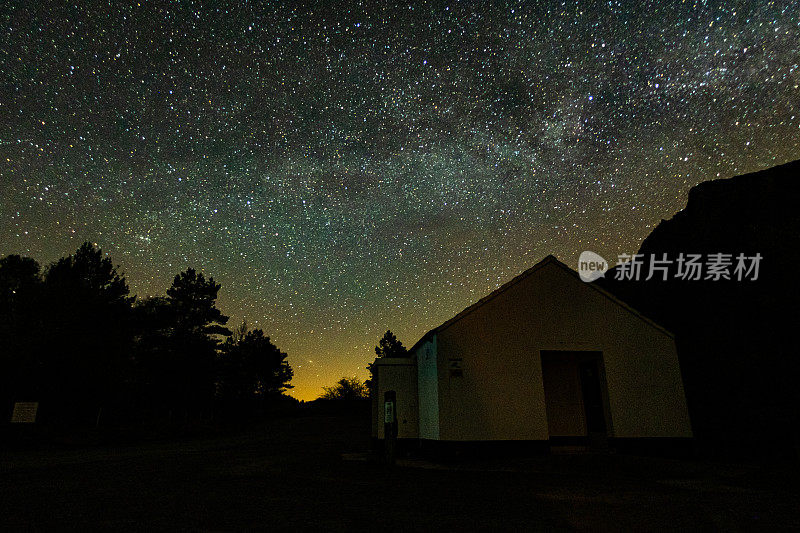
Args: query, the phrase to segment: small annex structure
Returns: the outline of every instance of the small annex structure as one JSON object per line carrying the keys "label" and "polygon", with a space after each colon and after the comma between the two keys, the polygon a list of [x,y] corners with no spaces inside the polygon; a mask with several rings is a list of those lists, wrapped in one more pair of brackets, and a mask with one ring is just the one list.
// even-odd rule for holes
{"label": "small annex structure", "polygon": [[[577,273],[551,255],[422,337],[404,358],[377,358],[374,363],[373,436],[379,446],[384,441],[387,412],[396,419],[392,431],[403,446],[444,452],[478,448],[516,447],[548,449],[554,446],[607,447],[623,451],[645,448],[652,451],[671,450],[674,444],[685,448],[692,434],[673,335],[596,285],[582,282]],[[386,397],[394,401],[388,410],[384,404]]]}

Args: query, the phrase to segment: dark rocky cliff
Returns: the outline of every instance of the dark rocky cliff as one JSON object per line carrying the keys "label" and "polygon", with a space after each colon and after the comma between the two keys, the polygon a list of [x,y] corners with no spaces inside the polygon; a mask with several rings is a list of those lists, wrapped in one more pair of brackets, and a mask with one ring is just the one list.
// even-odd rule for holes
{"label": "dark rocky cliff", "polygon": [[[800,331],[798,308],[800,280],[800,160],[755,173],[702,183],[691,189],[686,208],[669,220],[662,221],[644,241],[639,252],[644,255],[641,281],[614,279],[618,269],[612,269],[598,283],[675,333],[695,435],[701,443],[733,449],[796,451],[800,439],[800,343],[795,335]],[[703,280],[674,279],[674,264],[667,281],[645,280],[650,257],[661,258],[666,253],[669,260],[676,260],[680,253],[702,254],[706,262],[709,254],[732,253],[731,280]],[[747,256],[762,255],[758,279],[737,280],[733,273],[737,255],[742,253]]]}

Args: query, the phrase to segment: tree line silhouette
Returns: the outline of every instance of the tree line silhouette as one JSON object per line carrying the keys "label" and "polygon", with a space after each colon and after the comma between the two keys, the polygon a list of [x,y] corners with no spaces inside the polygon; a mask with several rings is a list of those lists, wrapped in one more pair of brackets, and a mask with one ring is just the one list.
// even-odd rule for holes
{"label": "tree line silhouette", "polygon": [[0,258],[0,397],[10,413],[16,401],[39,401],[39,422],[94,424],[110,420],[141,422],[160,420],[176,423],[208,420],[217,415],[235,416],[268,408],[284,397],[293,375],[286,353],[280,351],[260,329],[249,329],[246,322],[231,332],[226,326],[228,319],[216,306],[220,284],[191,268],[177,274],[164,297],[138,298],[131,296],[126,279],[98,247],[85,242],[74,254],[60,259],[44,269],[32,258],[10,255]]}

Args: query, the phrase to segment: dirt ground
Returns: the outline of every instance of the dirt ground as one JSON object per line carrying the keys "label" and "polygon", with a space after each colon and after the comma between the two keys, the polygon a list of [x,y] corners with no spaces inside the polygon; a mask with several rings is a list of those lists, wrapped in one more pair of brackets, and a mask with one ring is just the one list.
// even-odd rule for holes
{"label": "dirt ground", "polygon": [[619,455],[556,455],[444,465],[416,459],[403,459],[394,468],[367,460],[369,422],[357,417],[302,417],[278,419],[234,436],[151,443],[122,447],[100,446],[85,448],[3,452],[0,458],[0,528],[4,530],[43,531],[58,530],[242,530],[467,529],[704,530],[800,529],[800,477],[797,465],[766,465],[642,458]]}

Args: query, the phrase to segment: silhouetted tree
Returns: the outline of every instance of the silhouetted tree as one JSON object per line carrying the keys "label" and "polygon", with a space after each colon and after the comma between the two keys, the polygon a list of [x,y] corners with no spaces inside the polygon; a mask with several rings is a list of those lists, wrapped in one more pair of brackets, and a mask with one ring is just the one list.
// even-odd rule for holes
{"label": "silhouetted tree", "polygon": [[39,360],[41,336],[41,323],[38,308],[41,292],[40,265],[33,259],[16,255],[8,255],[0,259],[0,399],[3,403],[1,408],[10,410],[13,400],[34,399],[39,396],[39,384],[32,378],[38,371],[41,364]]}
{"label": "silhouetted tree", "polygon": [[41,282],[39,264],[33,259],[16,255],[8,255],[0,259],[0,315],[7,320],[15,319],[19,310],[19,305],[24,305],[25,300],[33,289],[38,288]]}
{"label": "silhouetted tree", "polygon": [[215,391],[215,380],[214,364],[220,343],[218,336],[226,336],[232,333],[224,326],[229,319],[216,307],[216,301],[220,287],[211,277],[207,281],[203,275],[190,268],[174,277],[172,286],[167,290],[167,301],[172,313],[171,343],[177,366],[181,368],[180,375],[174,375],[176,388],[188,417],[189,411],[210,412]]}
{"label": "silhouetted tree", "polygon": [[287,354],[279,350],[259,328],[248,332],[247,322],[243,322],[224,343],[219,359],[218,394],[223,401],[235,403],[261,401],[276,397],[292,387],[289,383],[293,376],[293,371],[286,359]]}
{"label": "silhouetted tree", "polygon": [[132,403],[131,408],[139,416],[147,418],[161,418],[167,416],[178,407],[182,407],[185,395],[182,387],[177,385],[182,382],[185,365],[179,343],[175,337],[175,327],[177,322],[175,309],[167,297],[151,297],[136,301],[133,307],[133,321],[135,332],[130,378],[131,382],[130,398]]}
{"label": "silhouetted tree", "polygon": [[40,372],[34,377],[42,385],[41,394],[48,404],[42,406],[44,410],[58,410],[57,416],[62,420],[86,420],[100,407],[114,403],[121,384],[132,333],[129,322],[132,299],[125,278],[118,273],[110,258],[103,255],[100,249],[86,242],[72,255],[61,259],[49,266],[45,273],[41,309],[43,341]]}
{"label": "silhouetted tree", "polygon": [[[221,347],[220,337],[232,334],[224,325],[228,319],[215,305],[220,285],[191,268],[177,275],[165,297],[148,298],[135,303],[125,279],[102,250],[86,242],[75,253],[51,264],[42,275],[36,261],[13,254],[0,259],[0,398],[9,412],[14,400],[40,400],[40,419],[70,422],[99,420],[100,409],[113,406],[115,414],[172,414],[211,413],[217,379],[215,363]],[[259,329],[248,333],[245,325],[227,346],[239,377],[227,380],[245,388],[249,397],[260,398],[287,390],[292,374],[284,353],[280,352]]]}
{"label": "silhouetted tree", "polygon": [[246,319],[243,319],[240,325],[235,328],[232,332],[230,336],[226,340],[226,344],[239,344],[249,331],[249,327],[247,323]]}
{"label": "silhouetted tree", "polygon": [[375,347],[375,352],[378,357],[407,357],[408,353],[407,349],[403,345],[389,329],[380,340],[378,346]]}
{"label": "silhouetted tree", "polygon": [[323,392],[319,399],[330,400],[356,400],[367,399],[369,396],[369,391],[366,385],[357,378],[351,378],[343,377],[334,386],[328,387],[323,387]]}
{"label": "silhouetted tree", "polygon": [[[379,343],[375,348],[376,357],[408,357],[408,351],[390,330],[388,330],[379,341]],[[364,383],[371,393],[373,389],[374,385],[373,364],[371,363],[365,366],[371,376]]]}
{"label": "silhouetted tree", "polygon": [[[206,280],[203,274],[196,272],[194,268],[190,268],[175,276],[172,285],[167,291],[169,302],[175,308],[177,321],[176,327],[183,332],[203,336],[208,340],[212,339],[211,335],[230,335],[231,331],[224,327],[229,319],[216,306],[216,300],[221,286],[215,282],[213,277]],[[212,344],[216,344],[216,340],[212,340]]]}

